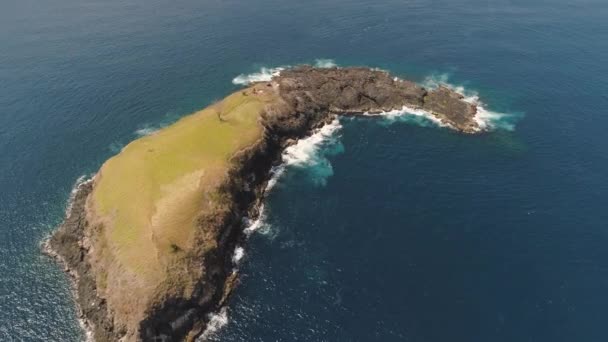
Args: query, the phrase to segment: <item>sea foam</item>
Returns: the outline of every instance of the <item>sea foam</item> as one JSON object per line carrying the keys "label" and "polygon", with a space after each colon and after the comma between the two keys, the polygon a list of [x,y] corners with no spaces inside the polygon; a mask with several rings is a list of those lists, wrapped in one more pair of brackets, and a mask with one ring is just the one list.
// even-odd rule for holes
{"label": "sea foam", "polygon": [[206,341],[212,337],[223,327],[228,323],[228,311],[226,307],[222,307],[219,312],[213,313],[208,316],[208,322],[205,330],[197,340],[197,342],[202,342]]}
{"label": "sea foam", "polygon": [[251,83],[258,82],[266,82],[271,81],[272,77],[280,75],[281,71],[285,69],[285,67],[280,67],[272,68],[262,67],[259,71],[254,73],[248,74],[241,74],[236,77],[232,80],[232,83],[238,85],[247,85]]}
{"label": "sea foam", "polygon": [[304,170],[309,175],[308,179],[315,185],[322,186],[326,185],[327,179],[333,175],[333,168],[327,156],[343,152],[344,148],[339,139],[340,137],[338,133],[341,129],[342,125],[337,117],[332,122],[325,125],[306,138],[298,140],[297,143],[286,148],[282,156],[283,165],[287,168],[294,168]]}
{"label": "sea foam", "polygon": [[314,66],[318,68],[330,68],[337,67],[337,66],[336,62],[332,59],[316,59],[315,62]]}
{"label": "sea foam", "polygon": [[70,193],[66,208],[65,209],[65,216],[66,218],[70,216],[72,212],[74,202],[77,194],[80,189],[83,185],[87,184],[93,180],[92,177],[88,177],[85,175],[81,175],[75,182]]}
{"label": "sea foam", "polygon": [[244,256],[244,248],[240,246],[237,246],[235,249],[232,259],[232,260],[235,265],[238,265]]}
{"label": "sea foam", "polygon": [[166,112],[160,121],[155,123],[144,123],[143,125],[139,126],[137,130],[135,131],[135,135],[139,137],[147,136],[153,134],[174,123],[178,121],[182,116],[178,110],[172,110],[167,112]]}
{"label": "sea foam", "polygon": [[330,123],[325,125],[306,138],[298,140],[297,143],[286,148],[282,156],[282,159],[285,165],[302,166],[313,164],[318,157],[319,159],[319,151],[326,143],[335,141],[336,136],[335,135],[342,127],[339,120],[336,118]]}
{"label": "sea foam", "polygon": [[445,86],[463,95],[466,102],[477,105],[477,113],[474,119],[479,126],[481,131],[503,130],[512,131],[515,129],[515,123],[521,116],[521,114],[515,113],[504,113],[490,110],[485,103],[482,102],[477,92],[460,85],[456,85],[449,82],[449,74],[435,74],[426,78],[422,85],[429,89],[434,89],[441,85]]}
{"label": "sea foam", "polygon": [[448,126],[435,116],[429,112],[421,109],[412,108],[407,106],[405,106],[400,109],[378,113],[364,113],[364,116],[368,116],[373,117],[378,116],[386,119],[382,122],[386,124],[391,124],[395,122],[405,122],[414,124],[420,126],[427,127],[431,126],[446,127]]}
{"label": "sea foam", "polygon": [[[325,156],[332,153],[339,153],[342,149],[337,132],[343,127],[336,117],[333,121],[314,131],[310,136],[300,139],[294,144],[286,148],[281,157],[282,161],[280,165],[273,167],[270,172],[270,178],[265,189],[266,194],[275,187],[280,179],[289,168],[298,168],[313,171],[313,179],[319,184],[324,184],[325,179],[333,173],[331,165]],[[266,215],[264,203],[258,208],[258,215],[256,219],[244,218],[245,227],[244,232],[249,235],[254,232],[260,232],[264,234],[271,234],[270,226],[266,222]],[[319,180],[319,176],[325,177]],[[326,169],[321,171],[318,169]]]}
{"label": "sea foam", "polygon": [[[270,178],[267,184],[264,192],[268,193],[275,187],[288,168],[292,167],[299,168],[304,168],[313,170],[316,168],[317,172],[312,174],[314,179],[324,185],[325,178],[333,174],[331,165],[324,155],[322,151],[331,151],[331,149],[326,149],[327,146],[338,143],[338,137],[337,132],[343,127],[337,118],[330,123],[316,130],[309,136],[286,148],[281,157],[283,162],[280,165],[273,167],[270,172]],[[247,217],[243,219],[244,227],[244,233],[248,236],[256,232],[260,234],[265,235],[272,239],[276,236],[277,232],[266,220],[266,207],[262,203],[258,209],[257,217],[253,218]],[[245,255],[245,250],[242,246],[237,246],[232,257],[233,262],[236,268]],[[319,172],[318,168],[327,169],[323,172]],[[322,182],[318,177],[320,176],[325,177]],[[328,167],[331,172],[327,172]]]}
{"label": "sea foam", "polygon": [[144,128],[137,129],[135,132],[136,135],[140,137],[147,136],[156,133],[159,129],[160,131],[160,127],[142,127]]}
{"label": "sea foam", "polygon": [[[333,175],[333,170],[331,164],[325,156],[344,151],[339,139],[339,132],[342,126],[337,117],[331,123],[327,124],[316,130],[309,136],[298,141],[284,150],[281,164],[272,168],[270,172],[270,178],[265,189],[265,193],[271,191],[289,168],[303,169],[310,171],[314,182],[321,185],[325,184],[327,177]],[[478,108],[476,120],[482,130],[503,129],[511,130],[515,127],[502,121],[507,114],[495,112],[486,109],[476,93],[459,86],[455,86],[447,82],[447,75],[441,75],[427,78],[423,85],[427,88],[432,89],[442,85],[447,86],[464,95],[465,101],[476,104]],[[378,113],[365,113],[364,116],[381,116],[386,123],[401,122],[408,122],[423,126],[435,126],[444,127],[448,126],[428,111],[405,106],[401,109]],[[272,239],[277,233],[267,221],[267,215],[265,205],[261,204],[256,218],[244,218],[244,231],[247,236],[256,233],[268,236]],[[234,84],[245,85],[254,82],[269,81],[287,67],[276,68],[261,68],[259,72],[250,74],[242,74],[233,79]],[[205,331],[197,341],[203,341],[212,337],[229,322],[227,308],[223,307],[220,311],[209,315],[209,322]],[[234,272],[238,272],[238,268],[246,253],[244,247],[238,245],[233,252],[232,260],[234,265]],[[315,63],[315,67],[328,68],[337,66],[333,60],[325,59],[318,59]]]}
{"label": "sea foam", "polygon": [[[273,67],[261,67],[259,71],[253,73],[247,74],[241,74],[236,77],[232,80],[232,83],[238,85],[246,85],[257,82],[267,82],[271,81],[273,77],[280,75],[281,71],[291,67],[292,66],[286,65],[285,66]],[[330,59],[316,59],[313,65],[318,68],[327,68],[338,67],[334,60]]]}

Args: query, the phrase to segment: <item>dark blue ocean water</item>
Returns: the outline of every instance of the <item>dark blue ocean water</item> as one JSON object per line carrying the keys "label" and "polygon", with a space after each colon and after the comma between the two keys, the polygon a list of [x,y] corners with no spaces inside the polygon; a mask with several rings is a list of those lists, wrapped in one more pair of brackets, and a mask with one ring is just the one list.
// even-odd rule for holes
{"label": "dark blue ocean water", "polygon": [[515,130],[500,129],[480,136],[463,136],[444,129],[399,121],[343,120],[339,135],[314,155],[314,163],[289,167],[268,199],[265,226],[251,237],[241,269],[244,278],[229,307],[229,323],[212,337],[219,341],[277,341],[554,342],[558,341],[599,342],[608,341],[608,152],[608,3],[600,0],[407,1],[151,0],[54,0],[48,1],[10,0],[0,3],[0,341],[76,341],[84,337],[77,324],[67,281],[59,268],[39,253],[39,244],[61,220],[71,188],[79,176],[90,174],[141,132],[165,125],[237,89],[230,81],[237,75],[268,67],[332,58],[340,65],[370,65],[420,81],[434,74],[477,93],[490,109],[518,118]]}

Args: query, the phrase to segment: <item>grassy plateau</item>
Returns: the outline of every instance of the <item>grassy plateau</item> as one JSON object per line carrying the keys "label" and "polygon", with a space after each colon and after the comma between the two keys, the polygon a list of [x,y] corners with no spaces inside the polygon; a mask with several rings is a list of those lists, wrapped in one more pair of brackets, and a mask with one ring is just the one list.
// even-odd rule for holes
{"label": "grassy plateau", "polygon": [[[93,191],[87,203],[89,220],[98,228],[91,235],[95,248],[92,254],[96,270],[98,288],[117,312],[130,316],[140,316],[154,294],[163,288],[174,285],[180,279],[167,279],[183,274],[185,282],[190,270],[174,270],[181,266],[178,259],[194,247],[195,235],[201,232],[197,219],[203,214],[212,210],[221,198],[217,188],[225,181],[234,154],[252,145],[262,137],[263,129],[260,123],[260,115],[266,105],[274,99],[272,92],[259,85],[233,94],[205,109],[185,117],[173,124],[152,134],[133,141],[103,165],[95,178]],[[129,298],[123,291],[137,294],[137,298]],[[123,293],[104,293],[106,289]]]}

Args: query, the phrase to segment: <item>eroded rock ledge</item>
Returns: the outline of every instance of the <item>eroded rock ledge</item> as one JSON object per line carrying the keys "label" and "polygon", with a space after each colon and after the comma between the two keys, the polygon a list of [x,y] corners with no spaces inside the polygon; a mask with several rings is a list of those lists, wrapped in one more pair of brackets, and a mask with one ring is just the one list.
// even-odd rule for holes
{"label": "eroded rock ledge", "polygon": [[[193,340],[204,330],[208,314],[219,309],[225,302],[237,281],[231,259],[235,246],[243,240],[243,217],[255,217],[260,204],[264,197],[264,190],[270,176],[271,167],[280,162],[282,152],[286,146],[332,120],[335,115],[357,115],[402,109],[404,106],[429,111],[450,128],[467,133],[479,132],[479,127],[475,120],[476,106],[463,101],[463,96],[444,86],[430,91],[409,81],[397,79],[382,71],[365,68],[339,68],[323,69],[303,66],[283,71],[269,82],[256,84],[244,90],[243,94],[249,96],[269,92],[276,96],[276,100],[268,104],[259,119],[264,129],[263,138],[233,156],[227,181],[220,187],[229,204],[220,211],[200,219],[200,229],[213,231],[214,241],[211,247],[202,242],[200,247],[192,253],[185,267],[201,267],[205,270],[188,297],[178,296],[171,293],[162,294],[146,308],[145,318],[136,325],[126,325],[98,291],[91,253],[96,247],[87,238],[94,229],[86,210],[87,199],[94,189],[95,182],[85,182],[79,186],[73,200],[72,207],[63,223],[46,244],[46,251],[60,260],[74,281],[74,292],[81,319],[93,341],[172,341]],[[124,296],[137,296],[137,293],[125,293]]]}
{"label": "eroded rock ledge", "polygon": [[366,68],[337,68],[323,69],[304,66],[284,71],[269,84],[277,90],[290,108],[280,111],[281,115],[277,118],[279,127],[288,131],[306,129],[308,119],[333,113],[343,115],[358,115],[368,113],[372,114],[401,109],[405,107],[425,110],[432,114],[448,127],[466,133],[477,133],[480,129],[475,119],[477,108],[475,104],[464,101],[462,95],[445,86],[441,86],[432,90],[428,90],[412,82],[393,77],[388,72]]}

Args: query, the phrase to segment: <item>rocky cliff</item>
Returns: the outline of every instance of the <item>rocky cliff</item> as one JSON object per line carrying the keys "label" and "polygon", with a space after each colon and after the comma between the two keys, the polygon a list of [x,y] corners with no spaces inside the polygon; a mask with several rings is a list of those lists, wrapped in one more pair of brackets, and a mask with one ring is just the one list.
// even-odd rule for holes
{"label": "rocky cliff", "polygon": [[329,114],[352,115],[371,114],[406,108],[427,110],[447,126],[460,132],[473,133],[480,131],[475,118],[477,109],[475,104],[464,101],[462,95],[445,86],[441,86],[435,89],[428,90],[412,82],[393,77],[388,72],[366,68],[335,68],[323,69],[304,66],[284,71],[269,84],[278,91],[283,99],[289,106],[274,120],[283,121],[276,123],[279,128],[291,130],[306,128],[308,120]]}
{"label": "rocky cliff", "polygon": [[[280,156],[285,147],[340,115],[374,114],[406,107],[428,111],[448,127],[464,133],[479,132],[479,127],[475,120],[476,106],[464,101],[462,96],[445,87],[429,90],[409,81],[394,78],[386,72],[367,68],[337,68],[323,69],[304,66],[283,71],[270,81],[256,84],[242,91],[243,96],[271,95],[272,101],[268,102],[258,116],[264,132],[261,139],[234,154],[218,191],[224,204],[211,213],[200,214],[196,239],[188,258],[176,259],[179,264],[171,267],[196,268],[196,276],[188,293],[168,290],[166,286],[137,311],[144,318],[133,320],[116,310],[116,297],[109,301],[106,294],[118,289],[100,290],[99,257],[94,257],[94,251],[100,249],[89,237],[104,229],[103,225],[90,223],[98,220],[86,208],[96,183],[91,181],[81,184],[78,188],[68,215],[63,223],[47,243],[47,251],[59,259],[73,278],[75,295],[81,317],[92,339],[98,341],[173,341],[192,340],[204,330],[208,314],[224,305],[236,281],[231,258],[236,244],[243,239],[243,216],[256,217],[259,205],[264,197],[264,191],[272,166],[280,162]],[[139,293],[123,293],[124,299]],[[112,284],[111,279],[104,279],[103,284]],[[173,284],[167,280],[164,284]]]}

